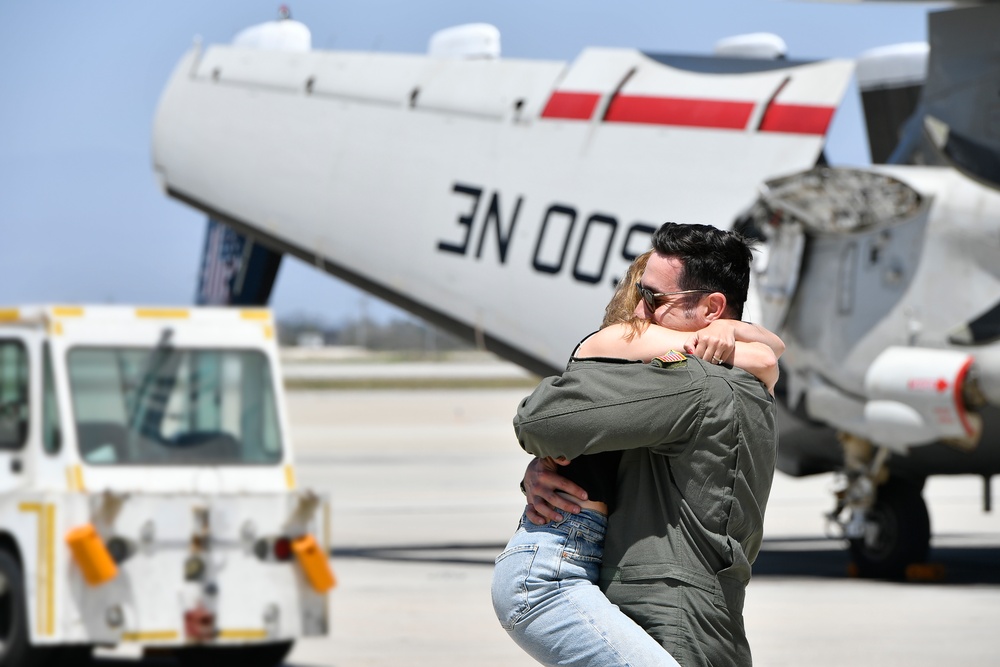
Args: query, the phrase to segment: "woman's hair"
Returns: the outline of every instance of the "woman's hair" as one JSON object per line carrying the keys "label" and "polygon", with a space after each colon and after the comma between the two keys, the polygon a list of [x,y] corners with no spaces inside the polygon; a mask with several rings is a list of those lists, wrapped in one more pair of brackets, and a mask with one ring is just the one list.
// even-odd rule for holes
{"label": "woman's hair", "polygon": [[635,284],[640,281],[648,260],[653,251],[650,250],[635,258],[626,273],[618,282],[615,293],[606,308],[605,315],[601,328],[616,324],[629,324],[630,330],[625,337],[629,341],[636,335],[640,333],[649,325],[649,321],[635,317],[635,311],[641,297],[636,289]]}

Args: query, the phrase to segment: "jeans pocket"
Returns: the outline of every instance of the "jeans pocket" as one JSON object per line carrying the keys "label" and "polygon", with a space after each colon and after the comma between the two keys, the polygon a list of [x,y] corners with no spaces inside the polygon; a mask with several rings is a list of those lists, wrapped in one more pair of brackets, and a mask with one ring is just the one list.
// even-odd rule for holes
{"label": "jeans pocket", "polygon": [[515,624],[529,609],[527,581],[538,546],[533,544],[522,544],[507,549],[496,558],[491,589],[492,601],[497,618],[503,627],[509,631]]}
{"label": "jeans pocket", "polygon": [[603,538],[597,539],[587,533],[578,530],[567,543],[567,548],[565,554],[566,558],[577,562],[584,565],[601,564],[603,557]]}

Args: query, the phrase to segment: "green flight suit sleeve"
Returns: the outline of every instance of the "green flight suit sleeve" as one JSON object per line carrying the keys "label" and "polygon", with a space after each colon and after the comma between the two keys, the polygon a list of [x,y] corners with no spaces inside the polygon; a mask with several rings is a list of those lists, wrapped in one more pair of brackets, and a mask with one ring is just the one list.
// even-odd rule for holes
{"label": "green flight suit sleeve", "polygon": [[663,367],[638,363],[613,363],[598,361],[576,361],[560,376],[545,378],[529,397],[523,400],[514,419],[514,429],[521,446],[534,456],[572,459],[583,454],[649,447],[666,456],[682,453],[696,435],[704,414],[705,373],[698,360],[689,360]]}

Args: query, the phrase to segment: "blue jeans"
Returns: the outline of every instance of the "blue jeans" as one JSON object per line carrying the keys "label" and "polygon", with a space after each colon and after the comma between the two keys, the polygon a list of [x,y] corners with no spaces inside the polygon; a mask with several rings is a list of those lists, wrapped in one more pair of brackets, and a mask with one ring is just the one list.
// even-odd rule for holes
{"label": "blue jeans", "polygon": [[565,515],[562,521],[536,526],[522,515],[519,527],[496,561],[492,584],[493,605],[499,621],[518,645],[542,665],[566,665],[594,667],[680,667],[670,654],[633,621],[608,600],[596,584],[601,566],[607,518],[599,513],[585,509],[579,515]]}

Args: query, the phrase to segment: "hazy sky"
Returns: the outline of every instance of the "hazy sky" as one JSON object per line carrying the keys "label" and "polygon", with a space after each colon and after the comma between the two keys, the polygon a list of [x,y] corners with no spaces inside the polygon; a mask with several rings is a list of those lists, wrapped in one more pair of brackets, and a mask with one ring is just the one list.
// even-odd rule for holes
{"label": "hazy sky", "polygon": [[[0,305],[43,302],[183,304],[192,303],[205,226],[203,214],[165,197],[156,186],[150,166],[150,132],[158,97],[176,63],[199,35],[204,43],[225,43],[246,26],[275,18],[280,3],[269,0],[117,0],[6,2],[0,35],[0,187]],[[792,58],[854,57],[875,46],[926,40],[926,14],[934,5],[913,3],[837,4],[751,0],[636,1],[632,0],[437,0],[303,0],[288,3],[294,18],[310,26],[314,48],[422,52],[434,30],[461,23],[488,22],[500,28],[503,56],[571,60],[586,46],[632,47],[655,52],[708,53],[717,39],[735,34],[768,31],[784,37]],[[335,323],[362,311],[383,320],[402,313],[294,259],[285,258],[270,303],[280,317],[304,313]],[[834,121],[827,153],[834,164],[865,164],[869,158],[856,90],[852,86]]]}

